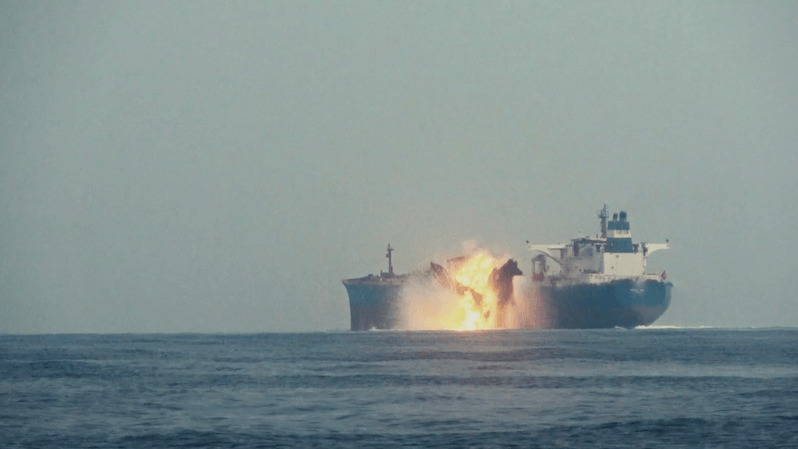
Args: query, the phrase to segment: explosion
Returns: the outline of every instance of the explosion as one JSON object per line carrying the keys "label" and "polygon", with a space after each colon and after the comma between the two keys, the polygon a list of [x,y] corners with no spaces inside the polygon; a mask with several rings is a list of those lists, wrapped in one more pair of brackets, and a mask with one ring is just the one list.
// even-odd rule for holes
{"label": "explosion", "polygon": [[516,301],[513,296],[513,277],[522,274],[514,260],[497,258],[484,251],[476,251],[469,255],[448,260],[445,268],[434,263],[430,263],[430,271],[435,281],[409,289],[404,293],[408,304],[406,328],[413,329],[475,330],[501,328],[510,325],[518,325],[515,312]]}
{"label": "explosion", "polygon": [[499,267],[497,259],[484,253],[477,253],[469,258],[456,269],[452,277],[456,283],[457,293],[463,292],[460,301],[465,313],[465,318],[461,325],[461,329],[473,330],[497,327],[495,325],[498,309],[498,300],[497,293],[490,282],[491,274]]}

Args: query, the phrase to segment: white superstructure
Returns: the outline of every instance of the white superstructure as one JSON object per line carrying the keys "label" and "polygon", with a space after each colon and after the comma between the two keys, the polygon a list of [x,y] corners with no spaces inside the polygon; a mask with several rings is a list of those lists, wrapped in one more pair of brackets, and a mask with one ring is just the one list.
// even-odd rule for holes
{"label": "white superstructure", "polygon": [[[601,221],[601,235],[594,238],[587,237],[574,239],[568,244],[538,245],[529,245],[530,250],[542,253],[533,259],[533,280],[555,285],[566,285],[578,283],[598,284],[620,279],[632,279],[636,281],[653,280],[660,281],[666,278],[665,272],[646,273],[646,262],[649,255],[656,251],[670,248],[670,243],[633,243],[626,213],[614,214],[612,221],[607,222],[607,209],[606,204],[599,214]],[[553,260],[559,267],[559,273],[549,276],[547,259]]]}

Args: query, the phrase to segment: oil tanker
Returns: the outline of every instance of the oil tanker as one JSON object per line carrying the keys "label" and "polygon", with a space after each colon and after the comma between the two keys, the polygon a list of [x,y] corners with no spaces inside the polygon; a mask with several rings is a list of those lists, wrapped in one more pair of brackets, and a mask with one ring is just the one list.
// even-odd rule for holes
{"label": "oil tanker", "polygon": [[[538,253],[532,260],[531,287],[517,293],[513,291],[513,277],[523,275],[512,258],[489,274],[490,284],[498,298],[499,314],[504,308],[514,306],[518,300],[533,304],[534,318],[521,323],[519,327],[565,328],[577,329],[622,327],[627,328],[651,324],[669,308],[673,283],[667,281],[666,271],[646,273],[647,258],[655,251],[670,248],[670,243],[633,243],[627,214],[622,211],[609,219],[606,204],[599,214],[601,233],[592,238],[580,237],[567,244],[536,245],[527,243],[530,250]],[[399,328],[404,318],[402,304],[403,292],[410,282],[421,283],[435,282],[459,295],[471,294],[479,301],[482,296],[457,283],[445,267],[430,262],[430,270],[399,275],[393,272],[391,253],[393,249],[389,243],[387,251],[388,272],[342,281],[349,295],[351,331]],[[463,257],[448,260],[449,269],[462,262]]]}

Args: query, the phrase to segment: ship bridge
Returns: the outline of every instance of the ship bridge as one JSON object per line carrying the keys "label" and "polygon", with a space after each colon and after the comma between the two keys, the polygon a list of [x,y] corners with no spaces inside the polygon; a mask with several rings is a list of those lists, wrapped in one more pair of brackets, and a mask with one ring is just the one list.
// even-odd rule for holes
{"label": "ship bridge", "polygon": [[629,223],[626,212],[622,211],[613,215],[609,222],[606,205],[598,216],[601,220],[601,235],[594,238],[583,237],[572,240],[570,244],[541,245],[529,245],[530,250],[543,253],[533,259],[533,279],[542,281],[548,272],[546,260],[552,260],[559,265],[560,273],[552,277],[556,280],[568,280],[576,282],[603,282],[623,278],[661,278],[663,273],[645,274],[647,257],[655,251],[670,248],[669,243],[649,244],[643,243],[633,244]]}

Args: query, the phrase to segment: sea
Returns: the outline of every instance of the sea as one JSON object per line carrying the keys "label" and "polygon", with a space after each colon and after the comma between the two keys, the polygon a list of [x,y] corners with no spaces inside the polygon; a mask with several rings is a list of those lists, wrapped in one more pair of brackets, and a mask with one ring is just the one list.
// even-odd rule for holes
{"label": "sea", "polygon": [[459,332],[398,331],[232,334],[0,335],[0,448],[71,448],[424,447],[447,448],[483,447],[668,448],[798,448],[798,329],[639,328],[598,330],[506,330]]}

